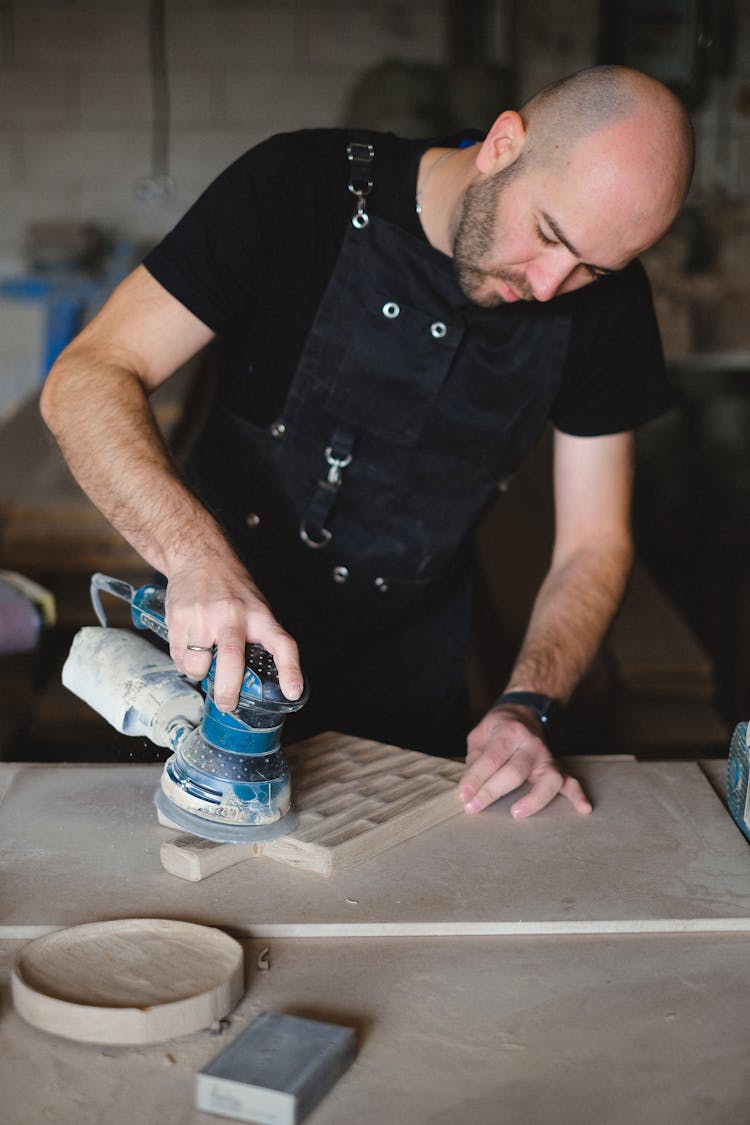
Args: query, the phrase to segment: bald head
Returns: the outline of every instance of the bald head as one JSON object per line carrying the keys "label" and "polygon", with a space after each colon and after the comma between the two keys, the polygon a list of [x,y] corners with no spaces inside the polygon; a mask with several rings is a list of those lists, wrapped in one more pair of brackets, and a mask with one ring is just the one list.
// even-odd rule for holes
{"label": "bald head", "polygon": [[[692,126],[683,105],[665,86],[641,72],[622,67],[595,67],[571,76],[544,89],[519,110],[505,110],[493,123],[480,145],[453,160],[451,172],[442,171],[448,244],[464,292],[478,304],[490,305],[521,299],[549,300],[623,268],[667,233],[683,202],[690,183],[693,160]],[[440,218],[440,195],[436,178],[437,213]]]}
{"label": "bald head", "polygon": [[610,134],[619,145],[622,163],[631,161],[658,183],[659,189],[671,193],[675,210],[680,206],[689,188],[694,162],[694,134],[690,117],[679,99],[661,83],[640,71],[618,66],[600,66],[584,70],[546,86],[519,110],[527,129],[527,138],[522,164],[542,164],[554,169],[564,162],[578,143],[601,134]]}

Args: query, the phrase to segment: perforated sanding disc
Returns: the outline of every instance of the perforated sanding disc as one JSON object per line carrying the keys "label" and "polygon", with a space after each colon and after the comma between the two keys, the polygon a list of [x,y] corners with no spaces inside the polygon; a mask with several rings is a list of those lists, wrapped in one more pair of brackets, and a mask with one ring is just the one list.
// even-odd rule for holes
{"label": "perforated sanding disc", "polygon": [[48,934],[24,946],[17,960],[12,981],[14,1007],[26,1021],[47,1032],[80,1041],[126,1045],[156,1042],[206,1028],[235,1008],[243,993],[243,956],[240,944],[218,929],[195,924],[163,919],[125,919],[82,925]]}

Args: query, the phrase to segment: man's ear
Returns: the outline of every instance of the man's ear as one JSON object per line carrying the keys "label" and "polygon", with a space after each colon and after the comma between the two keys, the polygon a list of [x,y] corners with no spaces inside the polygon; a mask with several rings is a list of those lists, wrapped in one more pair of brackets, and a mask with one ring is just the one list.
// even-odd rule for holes
{"label": "man's ear", "polygon": [[491,175],[511,165],[520,154],[525,144],[527,133],[526,126],[520,114],[513,110],[505,110],[495,121],[490,128],[475,158],[477,168],[484,174]]}

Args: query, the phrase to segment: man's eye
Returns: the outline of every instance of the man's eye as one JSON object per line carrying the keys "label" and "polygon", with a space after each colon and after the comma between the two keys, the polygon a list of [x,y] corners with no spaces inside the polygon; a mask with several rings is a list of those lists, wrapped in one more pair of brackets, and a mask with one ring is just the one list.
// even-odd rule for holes
{"label": "man's eye", "polygon": [[556,240],[547,236],[542,229],[537,223],[536,226],[536,232],[537,236],[542,243],[546,245],[556,245]]}
{"label": "man's eye", "polygon": [[608,275],[606,273],[599,270],[594,267],[586,266],[586,270],[594,282],[603,278]]}

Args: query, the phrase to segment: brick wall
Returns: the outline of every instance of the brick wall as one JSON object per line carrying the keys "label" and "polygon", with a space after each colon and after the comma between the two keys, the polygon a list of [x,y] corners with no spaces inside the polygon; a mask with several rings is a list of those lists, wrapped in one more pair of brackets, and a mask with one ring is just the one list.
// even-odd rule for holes
{"label": "brick wall", "polygon": [[[342,123],[350,95],[365,72],[386,60],[399,60],[429,69],[451,65],[451,0],[165,0],[166,54],[170,91],[169,165],[174,191],[151,191],[153,107],[149,67],[149,0],[0,0],[0,279],[24,270],[24,232],[31,220],[87,220],[146,245],[164,234],[218,171],[256,141],[277,130]],[[541,85],[596,60],[599,0],[495,0],[498,15],[490,57],[503,64],[514,63],[517,100],[522,100]],[[735,0],[735,41],[732,74],[711,82],[707,102],[696,115],[700,152],[694,194],[701,205],[712,207],[716,200],[748,202],[750,169],[750,0]],[[0,404],[13,372],[3,360],[0,371]],[[20,324],[11,311],[2,323]]]}
{"label": "brick wall", "polygon": [[[0,280],[27,272],[23,237],[31,221],[64,219],[94,222],[110,233],[145,246],[160,238],[222,168],[254,143],[277,130],[340,124],[352,86],[367,68],[391,58],[437,66],[446,60],[445,0],[179,0],[165,0],[166,57],[170,98],[168,171],[173,178],[173,191],[152,191],[153,104],[150,71],[149,0],[0,0]],[[39,304],[0,298],[0,417],[40,381],[45,311]]]}
{"label": "brick wall", "polygon": [[32,219],[61,217],[94,220],[139,239],[153,239],[169,228],[186,206],[221,168],[260,138],[281,129],[339,123],[345,97],[362,68],[389,57],[440,63],[444,57],[443,0],[410,0],[406,2],[347,0],[265,0],[166,0],[166,44],[171,100],[170,165],[177,191],[167,198],[138,199],[135,187],[151,171],[152,109],[149,75],[149,0],[8,0],[0,5],[0,181],[4,219],[0,233],[0,269],[15,261],[25,225]]}

